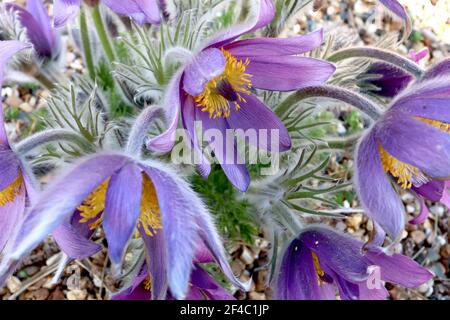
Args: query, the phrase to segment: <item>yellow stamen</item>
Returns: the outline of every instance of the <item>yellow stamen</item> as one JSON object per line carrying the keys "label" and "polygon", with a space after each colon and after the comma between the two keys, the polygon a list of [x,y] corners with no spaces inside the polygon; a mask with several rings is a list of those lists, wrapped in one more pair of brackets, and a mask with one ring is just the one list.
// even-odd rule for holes
{"label": "yellow stamen", "polygon": [[84,201],[81,206],[78,207],[78,211],[79,211],[82,218],[80,220],[81,223],[85,223],[93,219],[97,219],[95,221],[89,224],[89,226],[92,230],[98,227],[103,220],[103,213],[105,206],[106,193],[108,186],[110,178],[108,178],[91,193]]}
{"label": "yellow stamen", "polygon": [[315,270],[317,277],[319,286],[325,282],[321,279],[325,274],[325,273],[321,267],[317,255],[313,252],[311,250],[311,253],[313,260]]}
{"label": "yellow stamen", "polygon": [[201,111],[209,112],[210,118],[225,117],[229,117],[230,113],[230,108],[229,101],[218,92],[217,87],[221,81],[224,81],[231,85],[232,90],[237,94],[237,101],[232,101],[237,111],[240,107],[239,103],[247,101],[242,97],[241,93],[249,95],[252,84],[250,79],[251,75],[245,72],[250,62],[247,58],[246,61],[238,60],[227,51],[222,48],[221,50],[224,55],[226,60],[226,64],[224,72],[219,76],[209,81],[206,85],[203,93],[193,98],[198,106],[202,108]]}
{"label": "yellow stamen", "polygon": [[152,283],[151,278],[150,276],[147,276],[144,281],[144,289],[149,291],[150,290],[151,290]]}
{"label": "yellow stamen", "polygon": [[403,189],[408,189],[412,187],[412,182],[413,178],[420,179],[425,179],[422,174],[420,170],[412,165],[403,162],[397,159],[391,155],[379,144],[378,148],[383,168],[385,172],[390,173],[393,177],[397,178],[398,182]]}
{"label": "yellow stamen", "polygon": [[19,195],[21,191],[21,188],[23,184],[23,179],[21,174],[19,174],[15,180],[7,187],[1,191],[0,192],[0,206],[4,206],[8,203],[13,202],[17,195]]}
{"label": "yellow stamen", "polygon": [[450,133],[450,125],[449,123],[445,123],[437,120],[433,120],[421,117],[414,117],[418,120],[425,123],[437,128],[443,131]]}
{"label": "yellow stamen", "polygon": [[145,233],[149,236],[154,236],[157,232],[158,229],[162,229],[162,225],[161,221],[160,210],[158,203],[156,191],[152,182],[146,174],[143,174],[143,187],[141,205],[141,211],[140,216],[138,222],[138,227],[142,227]]}

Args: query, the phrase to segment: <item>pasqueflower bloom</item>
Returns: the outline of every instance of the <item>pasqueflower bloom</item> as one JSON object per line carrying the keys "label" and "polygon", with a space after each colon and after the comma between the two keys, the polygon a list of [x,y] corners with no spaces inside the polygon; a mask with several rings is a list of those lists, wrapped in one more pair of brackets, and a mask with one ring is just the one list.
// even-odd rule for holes
{"label": "pasqueflower bloom", "polygon": [[[384,286],[384,281],[410,288],[415,287],[429,280],[433,275],[427,270],[408,257],[398,254],[387,255],[380,247],[372,245],[368,247],[366,252],[363,252],[363,242],[324,226],[310,226],[302,231],[288,246],[283,256],[277,277],[276,295],[278,299],[299,300],[335,300],[338,292],[341,299],[348,299],[375,300],[388,298],[388,293]],[[380,279],[369,279],[373,270],[369,267],[377,267]]]}
{"label": "pasqueflower bloom", "polygon": [[[228,129],[254,130],[258,133],[261,129],[267,131],[267,138],[259,138],[258,146],[269,151],[285,151],[291,149],[290,135],[284,125],[270,109],[259,100],[253,92],[253,88],[277,91],[286,91],[295,90],[303,87],[322,84],[333,74],[335,67],[331,64],[322,60],[298,56],[303,53],[319,47],[324,37],[321,30],[307,35],[284,39],[272,38],[257,38],[237,40],[241,35],[252,32],[269,24],[275,13],[273,0],[263,0],[259,2],[255,21],[231,28],[209,39],[197,54],[176,74],[167,91],[166,104],[168,108],[169,126],[166,132],[150,141],[147,147],[161,151],[171,151],[175,141],[175,131],[180,117],[195,151],[202,154],[194,124],[197,120],[205,131],[213,129],[221,133],[222,137],[212,137],[209,141],[217,159],[228,178],[239,190],[245,191],[250,183],[249,173],[243,161],[237,161],[238,156],[234,138],[225,140]],[[210,171],[210,164],[206,158],[202,158],[202,163],[198,166],[201,174],[207,177]],[[278,147],[271,146],[271,141],[278,141]]]}
{"label": "pasqueflower bloom", "polygon": [[[34,197],[33,177],[29,174],[29,170],[19,156],[14,151],[8,140],[4,122],[4,118],[2,104],[0,99],[0,253],[3,250],[15,232],[19,223],[24,216],[25,212],[25,208],[29,197]],[[30,47],[30,45],[15,41],[0,41],[0,86],[3,80],[3,72],[6,64],[11,57],[19,51]]]}
{"label": "pasqueflower bloom", "polygon": [[45,6],[44,5],[42,0],[28,0],[26,8],[23,8],[15,4],[7,3],[6,8],[17,13],[20,21],[26,30],[28,39],[32,44],[40,58],[55,58],[60,52],[60,40],[59,35],[56,30],[52,27],[52,23]]}
{"label": "pasqueflower bloom", "polygon": [[[157,0],[102,0],[101,2],[119,15],[128,16],[132,18],[140,24],[150,23],[155,24],[159,24],[161,20],[160,17],[160,12]],[[54,23],[55,27],[60,27],[64,25],[78,14],[81,4],[81,0],[54,0],[54,10],[55,14]]]}
{"label": "pasqueflower bloom", "polygon": [[[449,60],[445,60],[426,72],[420,81],[413,83],[394,99],[389,108],[381,117],[367,132],[361,140],[356,152],[355,183],[358,195],[368,215],[372,218],[394,239],[398,236],[404,226],[404,207],[398,195],[392,185],[387,173],[397,180],[399,186],[404,189],[411,189],[423,197],[431,194],[428,189],[433,189],[434,184],[441,184],[439,189],[443,190],[443,184],[437,183],[426,185],[432,181],[444,181],[450,177],[450,114],[448,106],[450,102],[450,85]],[[427,197],[433,200],[438,200],[439,196]],[[442,190],[439,195],[447,195]]]}
{"label": "pasqueflower bloom", "polygon": [[[234,300],[235,298],[227,291],[210,275],[201,266],[201,264],[213,262],[213,259],[206,250],[200,250],[203,251],[196,254],[194,265],[190,280],[190,285],[186,300]],[[152,296],[151,289],[151,279],[148,274],[145,264],[132,283],[131,287],[127,288],[116,294],[111,298],[114,300],[150,300]],[[172,300],[173,296],[168,292],[166,300]]]}
{"label": "pasqueflower bloom", "polygon": [[[88,231],[79,231],[79,226],[95,228],[102,222],[108,244],[109,256],[114,266],[118,266],[121,262],[128,242],[137,229],[146,246],[148,273],[151,277],[152,291],[155,299],[165,298],[168,283],[171,294],[177,299],[183,298],[187,292],[195,252],[200,243],[204,243],[224,272],[238,287],[243,285],[235,279],[226,259],[219,237],[208,213],[200,200],[184,181],[167,168],[157,162],[136,160],[126,155],[111,153],[100,153],[82,161],[45,190],[36,204],[32,206],[19,232],[8,258],[13,262],[28,252],[57,227],[65,222],[66,228],[56,238],[63,251],[74,257],[86,255],[86,250],[94,252],[98,249],[95,244],[88,245],[87,239],[80,244],[76,244],[80,238],[89,236]],[[73,212],[78,220],[75,224],[69,222],[74,220]]]}

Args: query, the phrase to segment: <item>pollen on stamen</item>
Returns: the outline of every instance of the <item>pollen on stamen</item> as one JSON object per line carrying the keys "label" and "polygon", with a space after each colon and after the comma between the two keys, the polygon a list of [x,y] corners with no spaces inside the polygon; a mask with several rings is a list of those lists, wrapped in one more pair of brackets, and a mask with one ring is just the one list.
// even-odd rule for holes
{"label": "pollen on stamen", "polygon": [[379,144],[378,148],[382,165],[385,172],[390,173],[393,177],[397,178],[398,184],[404,189],[410,189],[414,183],[414,182],[423,183],[427,181],[427,179],[420,170],[414,166],[403,162],[397,159],[391,155]]}
{"label": "pollen on stamen", "polygon": [[450,133],[450,124],[436,120],[429,119],[421,117],[415,117],[415,119],[430,125],[445,132]]}
{"label": "pollen on stamen", "polygon": [[[236,111],[240,109],[240,103],[246,103],[246,101],[242,94],[247,94],[248,96],[251,92],[252,84],[250,78],[253,76],[245,72],[247,67],[250,63],[249,58],[244,61],[238,60],[230,53],[222,48],[221,50],[224,55],[226,62],[224,72],[219,76],[211,80],[207,83],[203,92],[198,96],[194,97],[194,100],[203,112],[208,112],[210,117],[215,119],[219,117],[229,118],[231,111],[230,106],[230,102],[232,102]],[[225,82],[229,84],[236,95],[237,99],[234,101],[230,101],[220,93],[218,86],[221,82]]]}
{"label": "pollen on stamen", "polygon": [[140,216],[138,222],[138,228],[142,228],[144,230],[145,234],[151,237],[157,234],[158,230],[162,229],[161,215],[156,192],[155,188],[152,182],[149,177],[145,174],[143,174],[143,187],[141,203]]}
{"label": "pollen on stamen", "polygon": [[103,220],[103,213],[105,206],[106,194],[110,178],[109,178],[104,181],[85,199],[81,205],[77,208],[80,213],[81,218],[79,223],[86,223],[95,220],[89,224],[90,229],[93,230],[97,228],[101,224]]}
{"label": "pollen on stamen", "polygon": [[319,285],[321,285],[325,282],[321,278],[325,276],[325,273],[321,267],[319,260],[317,256],[314,252],[311,251],[311,253],[313,260],[315,270]]}
{"label": "pollen on stamen", "polygon": [[23,184],[23,179],[21,174],[19,174],[17,178],[7,187],[1,191],[0,192],[0,206],[4,206],[8,203],[10,203],[14,201],[17,195],[21,192],[21,188]]}

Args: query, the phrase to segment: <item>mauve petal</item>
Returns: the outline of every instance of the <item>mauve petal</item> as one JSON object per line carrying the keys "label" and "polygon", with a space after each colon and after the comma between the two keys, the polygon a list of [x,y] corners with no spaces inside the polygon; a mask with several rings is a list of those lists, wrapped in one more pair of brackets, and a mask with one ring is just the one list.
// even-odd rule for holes
{"label": "mauve petal", "polygon": [[394,254],[390,256],[384,253],[380,250],[369,250],[365,255],[366,259],[373,265],[380,267],[381,275],[382,280],[400,285],[409,288],[414,288],[426,282],[432,278],[433,274],[410,258],[399,254]]}
{"label": "mauve petal", "polygon": [[54,27],[58,28],[63,26],[77,15],[80,9],[81,4],[81,0],[54,0],[54,5],[53,9],[54,15]]}
{"label": "mauve petal", "polygon": [[184,91],[185,91],[192,96],[198,96],[203,92],[206,84],[214,78],[222,74],[225,68],[226,62],[224,55],[219,49],[213,48],[202,50],[184,70],[183,87]]}
{"label": "mauve petal", "polygon": [[201,176],[205,178],[208,177],[211,171],[211,165],[209,161],[205,156],[198,143],[202,140],[198,136],[195,127],[195,109],[196,107],[193,100],[190,96],[186,95],[184,99],[184,103],[182,105],[181,117],[183,126],[187,131],[188,134],[191,141],[191,146],[196,154],[196,156],[200,157],[200,163],[196,165]]}
{"label": "mauve petal", "polygon": [[[5,67],[8,61],[18,52],[24,49],[31,47],[31,44],[29,44],[13,40],[8,41],[0,41],[0,87],[3,83],[4,71]],[[6,131],[4,125],[4,119],[2,103],[0,98],[0,145],[9,145]]]}
{"label": "mauve petal", "polygon": [[339,233],[325,226],[311,226],[304,229],[297,238],[300,241],[309,249],[315,252],[319,260],[319,263],[325,265],[339,276],[351,282],[365,280],[367,277],[367,263],[363,260],[362,251],[363,243],[345,234]]}
{"label": "mauve petal", "polygon": [[161,20],[160,17],[158,4],[156,0],[123,0],[119,1],[115,0],[102,0],[102,2],[115,12],[120,15],[130,16],[134,19],[140,24],[148,23],[159,24]]}
{"label": "mauve petal", "polygon": [[420,203],[420,213],[416,217],[409,221],[409,223],[414,225],[423,223],[428,217],[429,213],[429,211],[427,207],[424,199],[420,196],[419,195],[418,199]]}
{"label": "mauve petal", "polygon": [[56,242],[63,252],[73,259],[83,259],[91,256],[98,252],[102,249],[102,246],[90,240],[86,237],[81,234],[69,221],[65,221],[59,226],[55,230],[52,234]]}
{"label": "mauve petal", "polygon": [[108,244],[109,255],[112,263],[117,265],[121,263],[126,246],[133,233],[139,217],[141,204],[142,192],[142,170],[136,164],[132,163],[125,166],[117,173],[112,176],[109,182],[106,195],[103,226]]}
{"label": "mauve petal", "polygon": [[260,56],[276,56],[281,60],[285,58],[280,56],[296,55],[307,52],[315,49],[321,45],[323,41],[323,29],[319,29],[315,31],[304,35],[286,38],[253,38],[236,41],[223,47],[224,49],[230,52],[234,56],[241,56],[250,58]]}
{"label": "mauve petal", "polygon": [[234,136],[227,139],[226,132],[229,128],[226,120],[222,118],[212,119],[210,118],[208,113],[201,111],[201,108],[195,108],[196,116],[196,120],[201,121],[204,132],[206,132],[212,136],[206,137],[204,138],[209,138],[209,144],[214,151],[215,156],[220,164],[229,181],[239,190],[243,192],[247,190],[250,183],[250,176],[245,164],[239,157],[236,142]]}
{"label": "mauve petal", "polygon": [[396,0],[378,0],[393,13],[397,16],[404,20],[406,20],[408,19],[408,15],[404,7]]}
{"label": "mauve petal", "polygon": [[181,106],[181,94],[180,84],[182,77],[183,72],[182,70],[175,74],[168,86],[164,100],[164,104],[166,113],[166,118],[168,121],[168,128],[163,133],[156,137],[150,140],[147,144],[147,148],[153,151],[162,152],[167,152],[171,151],[175,143],[176,135],[176,131],[178,124],[180,114]]}
{"label": "mauve petal", "polygon": [[[286,56],[281,58],[274,56],[258,57],[250,58],[250,63],[246,68],[246,72],[252,75],[251,81],[253,86],[260,89],[280,91],[291,91],[310,86],[320,85],[327,81],[336,69],[334,65],[323,60],[306,57]],[[245,60],[245,57],[237,56],[236,58],[240,60]]]}
{"label": "mauve petal", "polygon": [[196,287],[200,290],[203,295],[206,295],[209,300],[236,300],[233,295],[232,295],[222,287],[221,287],[219,283],[204,270],[198,266],[192,271],[191,279],[192,287],[186,298],[189,300],[194,299],[194,294],[191,293]]}
{"label": "mauve petal", "polygon": [[[0,254],[4,249],[6,250],[9,245],[6,245],[11,241],[24,217],[26,200],[26,190],[24,185],[22,184],[18,193],[12,202],[9,202],[2,206],[0,206]],[[5,254],[9,254],[6,251]]]}
{"label": "mauve petal", "polygon": [[434,65],[423,74],[422,80],[429,80],[437,77],[444,76],[450,76],[450,58],[447,58]]}
{"label": "mauve petal", "polygon": [[436,202],[440,201],[441,198],[445,189],[445,181],[432,180],[420,186],[421,187],[412,186],[411,190],[412,190],[419,195],[431,201]]}
{"label": "mauve petal", "polygon": [[226,119],[231,129],[240,129],[244,131],[250,130],[249,133],[255,130],[258,138],[266,137],[266,139],[258,139],[258,141],[254,141],[258,147],[270,151],[278,152],[290,150],[291,146],[291,141],[289,133],[287,129],[277,115],[258,99],[255,95],[251,94],[252,95],[243,95],[243,98],[247,101],[240,103],[241,108],[235,112],[234,109]]}
{"label": "mauve petal", "polygon": [[210,263],[214,261],[214,257],[213,257],[208,249],[204,243],[199,243],[196,249],[195,258],[195,260],[194,258],[195,263]]}
{"label": "mauve petal", "polygon": [[394,97],[411,83],[414,77],[402,69],[388,63],[377,62],[372,64],[371,64],[365,73],[363,83],[367,85],[368,84],[377,87],[378,90],[370,89],[373,93],[379,96],[388,97],[390,98]]}
{"label": "mauve petal", "polygon": [[359,296],[359,288],[358,284],[349,281],[342,277],[337,274],[330,273],[335,282],[339,292],[340,299],[343,300],[358,300]]}
{"label": "mauve petal", "polygon": [[7,149],[1,150],[2,147],[0,146],[0,192],[8,187],[16,180],[20,173],[19,159],[17,157],[11,149]]}
{"label": "mauve petal", "polygon": [[356,152],[355,167],[355,176],[354,180],[357,193],[367,215],[378,223],[389,235],[392,239],[396,239],[404,227],[404,206],[383,169],[378,148],[378,141],[376,140],[372,130],[361,139]]}
{"label": "mauve petal", "polygon": [[272,20],[275,14],[275,6],[273,0],[258,0],[257,11],[252,20],[246,23],[240,25],[236,25],[226,30],[224,30],[215,35],[208,41],[204,47],[208,47],[213,46],[219,48],[235,40],[244,34],[252,32],[269,24]]}
{"label": "mauve petal", "polygon": [[149,290],[145,289],[144,284],[141,283],[138,285],[133,289],[125,290],[121,292],[114,295],[113,294],[112,300],[149,300],[152,298],[152,294],[151,290]]}
{"label": "mauve petal", "polygon": [[176,299],[182,299],[187,294],[189,279],[192,268],[194,253],[198,237],[199,226],[195,223],[196,217],[200,211],[204,209],[196,194],[190,189],[186,182],[175,175],[155,166],[146,166],[142,165],[142,167],[148,175],[153,183],[156,191],[160,209],[166,247],[168,274],[168,281],[171,293]]}
{"label": "mauve petal", "polygon": [[[38,32],[42,33],[41,37],[43,36],[46,40],[48,48],[48,54],[51,55],[56,45],[56,40],[54,32],[49,15],[47,9],[42,0],[27,0],[27,9],[29,13],[33,16],[39,27],[38,30],[33,29],[26,26],[28,31],[28,35],[31,39],[30,33],[34,34]],[[27,23],[27,21],[22,20],[22,23]]]}
{"label": "mauve petal", "polygon": [[277,299],[286,300],[320,300],[321,298],[318,282],[311,251],[299,241],[296,238],[286,249],[283,255],[277,279],[275,294]]}
{"label": "mauve petal", "polygon": [[11,259],[17,259],[32,249],[48,235],[54,231],[66,218],[72,214],[88,195],[106,179],[122,168],[126,163],[132,161],[127,157],[116,154],[98,154],[82,161],[65,174],[61,175],[59,179],[47,187],[42,193],[39,201],[31,207],[29,212],[20,230],[15,249],[12,255]]}
{"label": "mauve petal", "polygon": [[359,300],[385,300],[389,297],[389,293],[383,285],[379,289],[373,288],[374,289],[369,289],[366,282],[363,282],[359,283]]}
{"label": "mauve petal", "polygon": [[148,273],[151,275],[151,283],[152,287],[151,290],[153,294],[152,299],[158,300],[165,299],[167,294],[168,284],[167,271],[168,267],[167,260],[167,247],[165,241],[165,235],[164,237],[165,230],[159,230],[152,237],[148,236],[142,228],[139,229],[140,233],[145,243],[147,254],[146,264]]}
{"label": "mauve petal", "polygon": [[391,110],[378,124],[376,128],[376,137],[379,142],[388,153],[397,159],[403,162],[414,166],[418,168],[427,175],[432,178],[440,179],[450,177],[450,134],[431,125],[413,118],[408,114],[397,109],[395,111]]}

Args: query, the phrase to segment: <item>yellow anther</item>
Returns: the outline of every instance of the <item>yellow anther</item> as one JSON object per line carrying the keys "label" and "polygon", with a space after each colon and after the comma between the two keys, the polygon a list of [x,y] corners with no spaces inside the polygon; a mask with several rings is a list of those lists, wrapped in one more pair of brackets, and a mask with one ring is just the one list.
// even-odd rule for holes
{"label": "yellow anther", "polygon": [[157,232],[157,230],[162,229],[162,226],[160,212],[156,191],[154,186],[152,182],[146,174],[143,174],[143,187],[141,203],[141,211],[140,216],[138,222],[138,227],[142,227],[142,228],[148,236],[154,236]]}
{"label": "yellow anther", "polygon": [[105,208],[105,204],[106,194],[110,178],[108,178],[91,193],[83,202],[78,208],[81,217],[80,222],[85,223],[90,221],[93,219],[97,219],[88,225],[92,229],[98,228],[103,219],[103,212]]}
{"label": "yellow anther", "polygon": [[314,252],[311,251],[311,253],[313,260],[315,270],[319,285],[323,284],[324,282],[322,279],[322,278],[325,274],[325,273],[321,267],[319,260],[317,256]]}
{"label": "yellow anther", "polygon": [[19,173],[17,177],[9,186],[4,189],[0,191],[0,206],[4,206],[8,203],[10,203],[14,201],[17,195],[19,195],[21,191],[21,189],[23,185],[23,179],[21,174]]}

